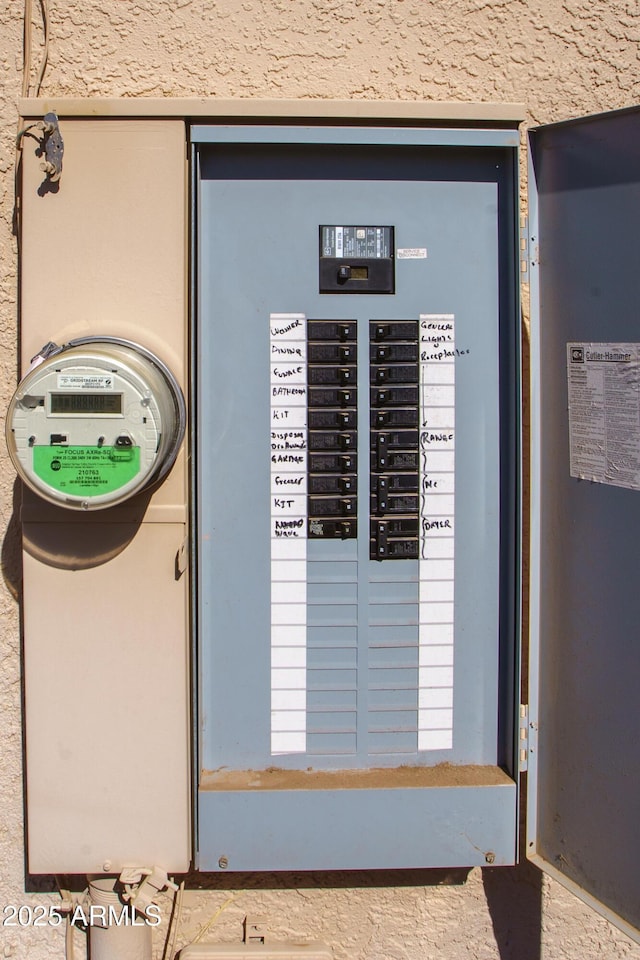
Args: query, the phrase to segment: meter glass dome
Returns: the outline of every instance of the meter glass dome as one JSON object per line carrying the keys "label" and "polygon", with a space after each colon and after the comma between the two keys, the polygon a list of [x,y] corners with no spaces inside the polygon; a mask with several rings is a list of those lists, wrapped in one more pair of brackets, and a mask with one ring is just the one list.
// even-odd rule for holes
{"label": "meter glass dome", "polygon": [[185,403],[179,385],[165,364],[142,346],[128,341],[106,337],[77,340],[54,350],[30,370],[19,385],[9,407],[6,426],[8,450],[20,476],[31,489],[50,502],[73,509],[101,509],[123,502],[164,477],[175,460],[185,429]]}

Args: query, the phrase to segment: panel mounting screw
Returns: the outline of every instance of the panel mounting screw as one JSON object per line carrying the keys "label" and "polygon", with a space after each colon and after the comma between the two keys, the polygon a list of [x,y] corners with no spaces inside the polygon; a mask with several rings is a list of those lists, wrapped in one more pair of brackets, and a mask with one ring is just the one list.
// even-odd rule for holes
{"label": "panel mounting screw", "polygon": [[218,863],[219,868],[225,870],[223,869],[227,869],[228,865],[228,858],[224,855],[219,858]]}
{"label": "panel mounting screw", "polygon": [[110,860],[107,860],[103,862],[102,868],[104,872],[108,872],[111,868],[112,864]]}
{"label": "panel mounting screw", "polygon": [[485,860],[488,865],[493,864],[495,861],[495,853],[490,851],[485,854]]}

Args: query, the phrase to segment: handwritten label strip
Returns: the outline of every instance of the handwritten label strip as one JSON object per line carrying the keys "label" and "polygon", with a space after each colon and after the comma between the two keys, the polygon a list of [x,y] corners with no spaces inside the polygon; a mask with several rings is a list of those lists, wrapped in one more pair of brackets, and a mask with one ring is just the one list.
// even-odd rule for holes
{"label": "handwritten label strip", "polygon": [[453,746],[454,591],[455,513],[455,343],[454,316],[450,314],[422,314],[420,318],[420,556],[418,707],[418,750],[450,750]]}
{"label": "handwritten label strip", "polygon": [[271,754],[276,755],[306,752],[307,672],[306,668],[307,600],[306,573],[307,549],[307,459],[308,455],[306,318],[304,314],[270,314],[271,535]]}

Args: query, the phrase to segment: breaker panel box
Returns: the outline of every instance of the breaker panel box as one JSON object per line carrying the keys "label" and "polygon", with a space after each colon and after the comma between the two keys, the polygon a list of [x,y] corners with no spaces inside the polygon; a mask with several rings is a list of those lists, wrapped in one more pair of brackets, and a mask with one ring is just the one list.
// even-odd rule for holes
{"label": "breaker panel box", "polygon": [[[542,128],[531,132],[532,476],[530,708],[519,704],[519,241],[517,108],[456,107],[460,125],[432,126],[443,105],[410,104],[346,105],[305,102],[286,107],[306,125],[281,122],[282,102],[192,102],[189,115],[206,118],[191,127],[176,105],[162,101],[168,118],[140,120],[145,104],[72,101],[58,103],[65,139],[64,189],[43,200],[36,153],[23,153],[21,272],[21,380],[7,417],[9,449],[26,486],[22,506],[25,741],[29,872],[117,874],[135,864],[185,871],[191,863],[190,718],[194,719],[195,868],[201,871],[304,871],[509,864],[517,859],[518,761],[529,761],[526,851],[533,861],[638,938],[638,766],[629,762],[640,734],[635,703],[639,601],[629,577],[638,566],[638,276],[632,232],[638,209],[638,108]],[[191,212],[192,324],[188,324],[186,230]],[[188,520],[193,534],[193,615],[189,623]],[[194,707],[189,702],[188,645],[195,634]],[[191,453],[182,442],[185,395],[191,409]],[[191,211],[186,188],[185,132],[191,135]],[[38,121],[44,103],[22,100],[23,117]],[[106,717],[110,736],[95,739]]]}
{"label": "breaker panel box", "polygon": [[274,870],[465,865],[514,862],[516,851],[515,715],[517,606],[519,326],[516,265],[517,131],[195,126],[192,130],[197,241],[197,344],[196,353],[199,688],[199,866],[206,870]]}

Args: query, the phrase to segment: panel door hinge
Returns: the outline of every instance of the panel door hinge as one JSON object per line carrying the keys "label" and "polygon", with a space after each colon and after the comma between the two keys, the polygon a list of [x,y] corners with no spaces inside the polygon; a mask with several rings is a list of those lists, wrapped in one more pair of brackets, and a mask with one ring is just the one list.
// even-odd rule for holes
{"label": "panel door hinge", "polygon": [[525,772],[528,768],[529,738],[529,709],[528,705],[521,704],[519,710],[518,756],[518,768],[519,772]]}
{"label": "panel door hinge", "polygon": [[529,238],[528,217],[521,214],[520,221],[520,247],[519,252],[521,281],[525,283],[529,283],[530,253]]}

